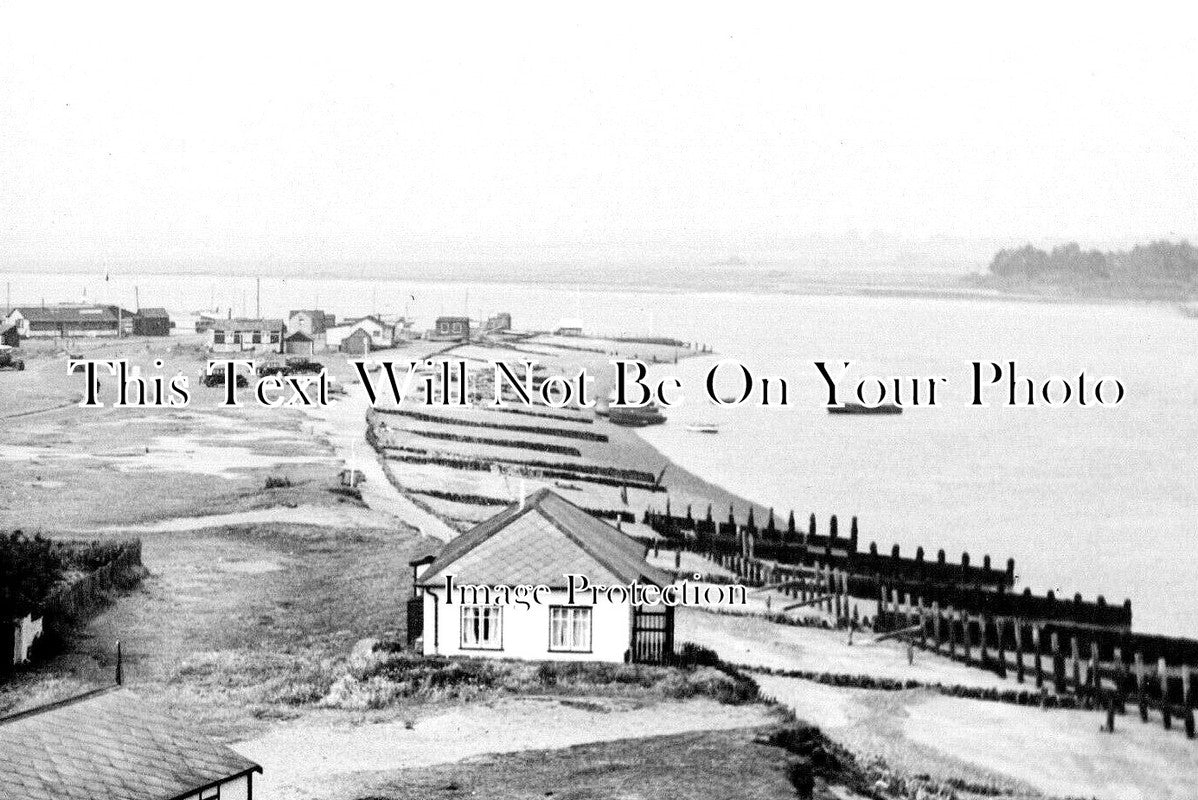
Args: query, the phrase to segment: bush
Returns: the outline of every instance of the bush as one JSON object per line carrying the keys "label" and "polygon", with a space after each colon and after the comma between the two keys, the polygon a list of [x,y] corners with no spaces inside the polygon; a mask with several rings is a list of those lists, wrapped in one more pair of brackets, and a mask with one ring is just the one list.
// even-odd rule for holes
{"label": "bush", "polygon": [[[709,665],[692,669],[638,664],[574,661],[567,662],[549,661],[541,662],[425,656],[394,650],[385,645],[376,645],[370,658],[350,658],[346,674],[332,684],[322,704],[334,707],[356,709],[378,708],[399,699],[469,699],[483,693],[537,694],[542,693],[673,698],[707,697],[728,704],[743,704],[758,700],[758,685],[750,678],[726,668]],[[699,647],[695,653],[706,659]]]}

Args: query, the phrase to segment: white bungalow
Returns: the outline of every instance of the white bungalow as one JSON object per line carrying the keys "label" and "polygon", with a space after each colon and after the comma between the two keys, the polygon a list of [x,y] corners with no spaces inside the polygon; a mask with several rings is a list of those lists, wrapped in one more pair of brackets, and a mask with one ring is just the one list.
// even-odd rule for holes
{"label": "white bungalow", "polygon": [[[635,661],[650,662],[666,660],[673,653],[673,609],[663,605],[633,605],[632,598],[584,593],[569,597],[567,574],[584,577],[590,585],[666,587],[672,577],[645,562],[646,547],[546,488],[541,490],[449,542],[436,558],[414,561],[416,594],[409,609],[409,636],[423,634],[423,653],[537,660]],[[499,602],[497,593],[489,603],[457,590],[470,585],[491,587],[542,586],[547,590],[527,604]],[[450,576],[455,589],[451,593],[445,582]]]}

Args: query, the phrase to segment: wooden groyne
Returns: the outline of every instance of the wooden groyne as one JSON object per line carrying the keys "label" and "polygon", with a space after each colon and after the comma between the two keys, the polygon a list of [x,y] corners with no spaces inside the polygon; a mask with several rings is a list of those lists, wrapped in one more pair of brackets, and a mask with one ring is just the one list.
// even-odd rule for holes
{"label": "wooden groyne", "polygon": [[757,527],[751,514],[743,521],[714,522],[709,511],[705,519],[670,514],[647,511],[643,521],[665,539],[659,546],[691,550],[708,556],[748,585],[769,588],[795,600],[781,610],[810,606],[827,612],[839,627],[870,626],[878,634],[905,639],[911,645],[1034,687],[1038,691],[1069,698],[1076,706],[1106,709],[1110,725],[1131,706],[1145,723],[1154,718],[1169,730],[1175,725],[1190,738],[1196,738],[1195,715],[1198,711],[1198,640],[1132,632],[1132,602],[1109,604],[1105,598],[1059,598],[1051,591],[1039,596],[1027,588],[1015,592],[1015,561],[1008,559],[1004,569],[995,569],[987,556],[976,566],[966,552],[957,562],[949,561],[942,550],[929,562],[920,547],[913,558],[904,557],[897,545],[882,554],[874,544],[860,553],[858,527],[854,518],[848,536],[840,536],[833,517],[827,535],[816,534],[813,515],[806,531],[797,531],[792,515],[785,526],[778,526],[771,515],[765,526]]}

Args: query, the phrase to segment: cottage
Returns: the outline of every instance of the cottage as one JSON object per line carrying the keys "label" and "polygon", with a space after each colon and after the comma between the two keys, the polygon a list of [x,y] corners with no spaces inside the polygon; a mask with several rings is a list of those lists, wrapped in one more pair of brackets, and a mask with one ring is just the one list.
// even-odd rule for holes
{"label": "cottage", "polygon": [[233,318],[214,321],[212,326],[207,332],[208,337],[207,342],[209,350],[216,353],[232,353],[246,351],[254,351],[281,352],[284,327],[282,319]]}
{"label": "cottage", "polygon": [[[644,562],[645,546],[545,488],[449,542],[435,558],[413,562],[416,591],[409,610],[409,637],[419,628],[425,654],[461,655],[539,660],[661,661],[673,651],[673,609],[666,606],[634,605],[630,599],[582,594],[569,601],[567,574],[583,576],[593,585],[668,587],[671,577]],[[525,604],[488,603],[447,591],[446,580],[451,575],[454,586],[546,586],[550,591],[538,601]]]}
{"label": "cottage", "polygon": [[119,687],[110,687],[0,719],[0,796],[34,800],[61,800],[65,798],[118,798],[122,800],[253,800],[253,774],[262,772],[261,766],[151,707],[134,693]]}
{"label": "cottage", "polygon": [[134,335],[162,337],[169,336],[172,325],[167,312],[162,307],[139,309],[133,317],[133,326],[132,331]]}
{"label": "cottage", "polygon": [[462,316],[443,316],[437,318],[434,329],[430,333],[430,339],[441,341],[469,341],[471,334],[470,318]]}
{"label": "cottage", "polygon": [[314,354],[315,348],[315,343],[312,337],[301,331],[297,331],[285,337],[284,344],[284,352],[293,355],[304,355],[309,356]]}

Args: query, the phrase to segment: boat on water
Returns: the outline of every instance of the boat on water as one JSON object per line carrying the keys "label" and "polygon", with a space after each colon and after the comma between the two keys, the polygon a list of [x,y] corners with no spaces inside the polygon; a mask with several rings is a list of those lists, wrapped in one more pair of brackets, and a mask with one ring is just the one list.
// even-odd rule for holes
{"label": "boat on water", "polygon": [[712,422],[696,422],[685,425],[686,431],[709,434],[715,434],[719,432],[719,427],[718,423]]}
{"label": "boat on water", "polygon": [[847,402],[837,406],[827,406],[828,413],[833,414],[860,415],[892,415],[901,414],[903,410],[901,406],[890,403],[883,404],[876,406],[869,406],[859,403]]}
{"label": "boat on water", "polygon": [[654,404],[643,407],[609,407],[608,416],[611,423],[627,427],[643,427],[664,423],[667,419]]}

